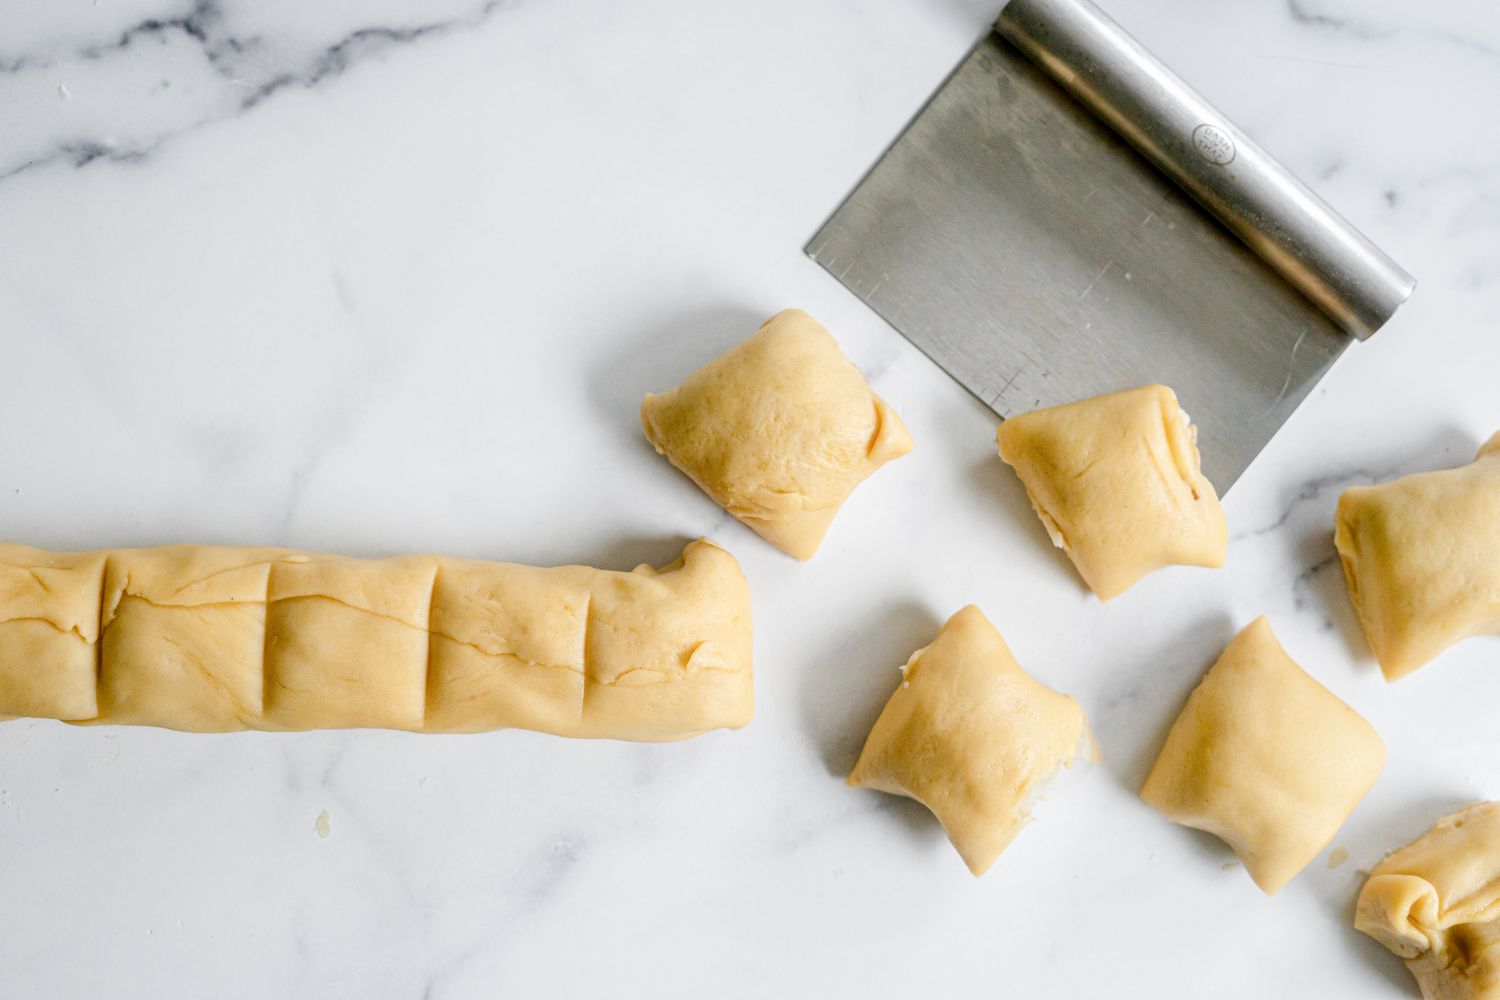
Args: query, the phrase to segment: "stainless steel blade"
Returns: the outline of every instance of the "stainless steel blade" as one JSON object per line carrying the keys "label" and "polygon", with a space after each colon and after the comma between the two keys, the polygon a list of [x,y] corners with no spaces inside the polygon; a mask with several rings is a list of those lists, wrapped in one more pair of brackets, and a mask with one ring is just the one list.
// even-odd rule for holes
{"label": "stainless steel blade", "polygon": [[993,35],[984,39],[809,244],[807,253],[1001,416],[1156,381],[1173,387],[1198,426],[1205,473],[1225,493],[1351,341],[1342,329],[1010,44]]}

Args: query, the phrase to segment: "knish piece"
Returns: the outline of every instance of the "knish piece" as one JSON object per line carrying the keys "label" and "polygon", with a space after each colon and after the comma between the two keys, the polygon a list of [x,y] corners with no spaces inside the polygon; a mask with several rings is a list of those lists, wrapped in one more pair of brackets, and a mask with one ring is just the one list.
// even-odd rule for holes
{"label": "knish piece", "polygon": [[773,316],[753,336],[692,374],[677,389],[645,397],[640,414],[646,435],[654,447],[726,510],[778,548],[804,561],[814,556],[835,515],[856,486],[884,464],[909,452],[913,444],[901,419],[869,387],[858,369],[843,355],[833,337],[807,313],[792,308]]}
{"label": "knish piece", "polygon": [[1371,873],[1357,900],[1355,926],[1405,960],[1427,1000],[1500,1000],[1500,801],[1475,805],[1442,820],[1414,842],[1386,857]]}
{"label": "knish piece", "polygon": [[1385,760],[1385,747],[1369,723],[1305,672],[1286,653],[1262,616],[1236,636],[1188,699],[1140,793],[1144,801],[1175,822],[1215,834],[1232,847],[1257,885],[1272,896],[1321,852],[1377,779]]}
{"label": "knish piece", "polygon": [[1066,552],[1093,593],[1105,602],[1125,591],[1143,576],[1166,565],[1223,566],[1227,547],[1227,527],[1214,487],[1201,473],[1195,432],[1170,389],[1156,384],[1010,417],[999,426],[997,436],[1001,458],[1015,469],[1054,544]]}
{"label": "knish piece", "polygon": [[1036,682],[1019,666],[1000,634],[976,606],[962,608],[945,624],[934,642],[913,654],[903,670],[904,678],[873,726],[848,784],[914,798],[932,810],[971,872],[977,876],[987,871],[1029,818],[1030,805],[1054,773],[1091,745],[1086,719],[1077,702]]}
{"label": "knish piece", "polygon": [[1469,636],[1500,633],[1500,436],[1498,432],[1483,446],[1473,464],[1455,469],[1408,476],[1380,486],[1350,488],[1341,495],[1337,511],[1335,538],[1349,592],[1369,642],[1387,680],[1395,680],[1424,665],[1449,646]]}
{"label": "knish piece", "polygon": [[542,568],[429,556],[360,560],[280,549],[189,546],[63,554],[0,543],[0,714],[84,723],[149,725],[194,732],[374,727],[423,732],[471,732],[516,727],[564,735],[650,741],[674,740],[748,722],[753,712],[749,591],[734,557],[708,541],[697,541],[672,566],[622,573],[577,566]]}

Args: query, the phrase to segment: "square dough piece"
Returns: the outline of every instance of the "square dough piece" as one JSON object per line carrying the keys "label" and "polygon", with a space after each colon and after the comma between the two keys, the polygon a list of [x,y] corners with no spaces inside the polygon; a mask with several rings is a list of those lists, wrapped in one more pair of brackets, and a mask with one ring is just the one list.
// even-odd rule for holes
{"label": "square dough piece", "polygon": [[1349,591],[1369,643],[1388,681],[1398,679],[1430,661],[1445,648],[1471,635],[1500,634],[1500,436],[1499,432],[1484,445],[1474,463],[1461,468],[1408,476],[1380,486],[1350,488],[1341,495],[1337,509],[1335,539]]}
{"label": "square dough piece", "polygon": [[1286,654],[1263,616],[1238,633],[1192,694],[1174,724],[1141,793],[1145,802],[1175,822],[1215,834],[1232,846],[1253,880],[1267,894],[1274,895],[1327,845],[1373,784],[1385,763],[1385,747],[1369,723],[1305,672]]}
{"label": "square dough piece", "polygon": [[1387,856],[1371,873],[1359,895],[1354,925],[1405,960],[1428,1000],[1500,1000],[1500,801],[1475,805],[1444,819],[1411,844]]}
{"label": "square dough piece", "polygon": [[584,694],[584,645],[592,579],[598,571],[584,567],[543,568],[444,558],[439,564],[432,605],[430,666],[426,729],[435,732],[480,732],[509,726],[571,736],[581,724]]}
{"label": "square dough piece", "polygon": [[1028,819],[1030,804],[1052,775],[1090,744],[1083,709],[1070,697],[1053,692],[1025,674],[1000,634],[977,607],[970,605],[951,617],[932,644],[914,653],[903,670],[904,681],[893,694],[872,729],[848,784],[914,798],[932,810],[971,872],[977,876],[986,872]]}
{"label": "square dough piece", "polygon": [[101,595],[105,553],[56,553],[0,542],[0,660],[0,716],[88,720],[97,715],[96,684]]}
{"label": "square dough piece", "polygon": [[1086,583],[1101,600],[1113,599],[1151,571],[1173,564],[1217,568],[1225,562],[1228,529],[1213,485],[1201,474],[1195,431],[1170,388],[1152,385],[1014,416],[1001,423],[996,434],[1001,458],[1015,469],[1053,542],[1067,553]]}
{"label": "square dough piece", "polygon": [[354,728],[423,729],[428,648],[428,619],[437,567],[434,558],[416,556],[367,561],[320,555],[297,555],[275,563],[271,569],[266,627],[264,729]]}
{"label": "square dough piece", "polygon": [[803,311],[792,309],[774,315],[753,336],[689,376],[680,386],[660,395],[646,395],[641,411],[643,430],[652,444],[721,506],[774,545],[800,560],[812,558],[836,514],[855,487],[882,465],[911,451],[912,443],[903,422],[872,390],[824,327]]}
{"label": "square dough piece", "polygon": [[644,565],[629,573],[600,573],[594,578],[585,649],[586,685],[580,735],[644,741],[680,740],[716,728],[738,728],[749,722],[754,712],[750,602],[748,585],[733,556],[713,543],[701,540],[687,546],[679,560],[658,570]]}
{"label": "square dough piece", "polygon": [[191,732],[227,732],[258,727],[262,711],[266,600],[271,565],[284,550],[181,545],[160,548],[119,550],[111,554],[105,581],[104,623],[99,688],[99,723],[149,725]]}

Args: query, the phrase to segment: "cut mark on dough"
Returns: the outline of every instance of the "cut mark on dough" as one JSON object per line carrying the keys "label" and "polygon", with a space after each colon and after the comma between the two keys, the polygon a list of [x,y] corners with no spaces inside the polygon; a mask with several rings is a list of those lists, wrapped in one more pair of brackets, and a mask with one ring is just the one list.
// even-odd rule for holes
{"label": "cut mark on dough", "polygon": [[583,618],[584,626],[583,630],[581,656],[580,661],[583,668],[583,682],[581,686],[578,719],[581,726],[585,718],[589,687],[592,680],[590,666],[590,647],[589,640],[593,623],[592,618],[592,605],[594,597],[591,587],[585,603]]}
{"label": "cut mark on dough", "polygon": [[326,839],[330,836],[331,830],[330,814],[328,810],[324,809],[319,814],[315,822],[314,827],[315,831],[320,839]]}
{"label": "cut mark on dough", "polygon": [[435,564],[433,575],[430,585],[430,592],[425,624],[427,629],[426,657],[424,665],[422,724],[422,728],[425,729],[429,706],[432,700],[433,673],[432,668],[435,633],[432,627],[438,580],[441,570],[441,564]]}

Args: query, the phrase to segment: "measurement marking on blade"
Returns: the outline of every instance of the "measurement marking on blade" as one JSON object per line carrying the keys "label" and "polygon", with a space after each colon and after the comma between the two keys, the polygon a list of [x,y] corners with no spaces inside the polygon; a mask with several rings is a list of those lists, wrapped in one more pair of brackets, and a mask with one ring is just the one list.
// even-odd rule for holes
{"label": "measurement marking on blade", "polygon": [[1080,300],[1086,299],[1096,285],[1114,266],[1114,262],[1110,261],[1079,295]]}
{"label": "measurement marking on blade", "polygon": [[1022,368],[1018,369],[1002,386],[996,396],[1004,394],[1025,370],[1026,366],[1022,366]]}
{"label": "measurement marking on blade", "polygon": [[1142,229],[1156,217],[1156,212],[1153,210],[1148,212],[1148,214],[1142,221],[1138,227],[1138,231]]}

